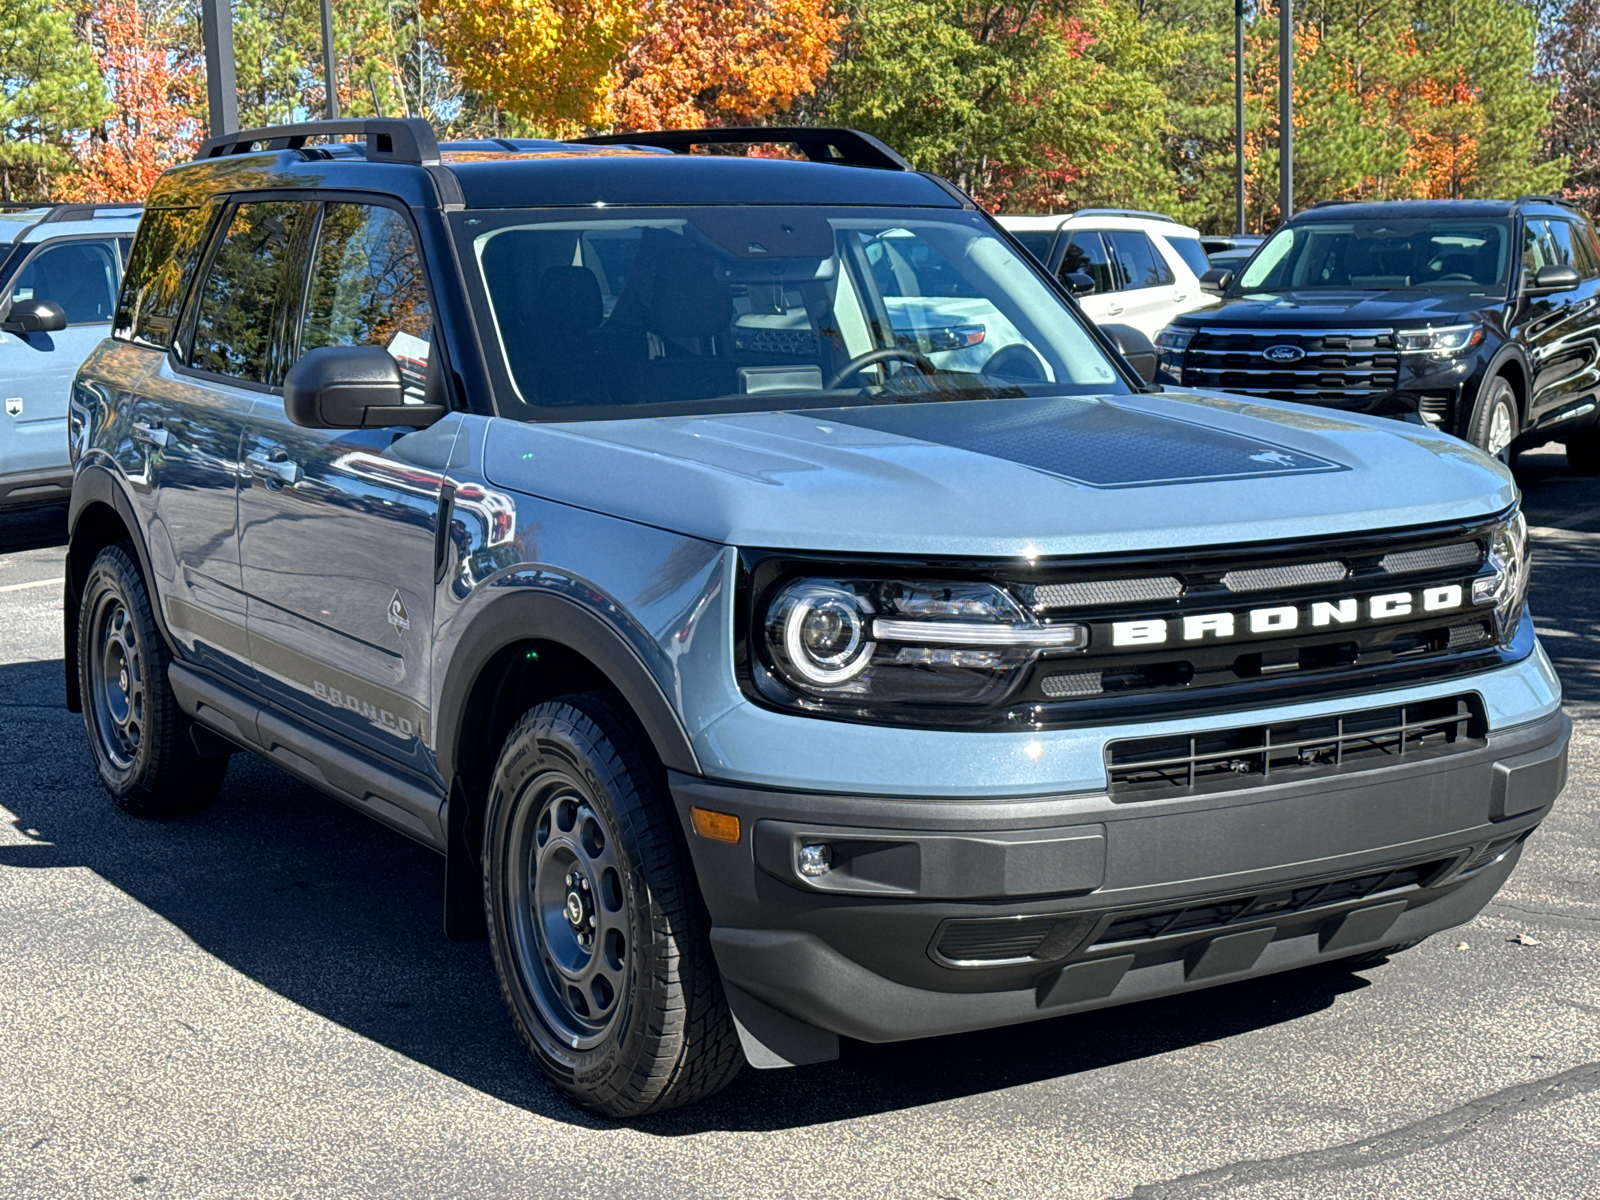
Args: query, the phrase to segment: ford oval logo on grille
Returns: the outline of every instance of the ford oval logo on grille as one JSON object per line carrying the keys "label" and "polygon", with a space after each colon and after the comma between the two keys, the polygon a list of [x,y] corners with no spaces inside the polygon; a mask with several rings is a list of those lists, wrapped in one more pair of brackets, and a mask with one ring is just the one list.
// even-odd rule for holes
{"label": "ford oval logo on grille", "polygon": [[1301,347],[1285,344],[1278,344],[1266,348],[1262,351],[1263,357],[1273,362],[1282,363],[1294,363],[1305,357],[1306,352]]}

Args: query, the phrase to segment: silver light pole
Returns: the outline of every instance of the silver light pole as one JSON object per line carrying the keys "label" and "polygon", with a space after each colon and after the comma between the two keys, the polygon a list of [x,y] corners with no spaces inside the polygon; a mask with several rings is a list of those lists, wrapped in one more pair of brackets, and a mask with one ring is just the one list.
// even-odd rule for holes
{"label": "silver light pole", "polygon": [[1293,213],[1294,190],[1293,177],[1293,25],[1292,0],[1280,0],[1280,103],[1279,126],[1280,186],[1280,221],[1287,220]]}
{"label": "silver light pole", "polygon": [[236,72],[231,7],[229,0],[201,0],[203,45],[206,68],[210,132],[213,137],[239,132]]}
{"label": "silver light pole", "polygon": [[1241,235],[1246,232],[1246,195],[1245,134],[1244,111],[1244,32],[1245,0],[1235,0],[1235,61],[1236,69],[1235,92],[1236,176],[1236,231]]}
{"label": "silver light pole", "polygon": [[329,120],[335,120],[339,118],[331,4],[331,0],[320,0],[325,86],[327,99],[326,108],[326,115]]}

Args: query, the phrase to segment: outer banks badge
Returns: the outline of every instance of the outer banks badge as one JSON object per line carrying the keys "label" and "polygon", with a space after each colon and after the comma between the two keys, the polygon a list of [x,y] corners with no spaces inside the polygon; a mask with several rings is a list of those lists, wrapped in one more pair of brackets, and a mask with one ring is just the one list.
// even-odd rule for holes
{"label": "outer banks badge", "polygon": [[409,630],[411,624],[400,594],[397,589],[388,606],[387,620],[396,630],[398,634]]}

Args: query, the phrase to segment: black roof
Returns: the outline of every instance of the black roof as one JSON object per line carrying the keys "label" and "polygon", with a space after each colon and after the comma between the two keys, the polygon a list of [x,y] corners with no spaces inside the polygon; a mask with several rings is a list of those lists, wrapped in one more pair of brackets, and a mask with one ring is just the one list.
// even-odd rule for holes
{"label": "black roof", "polygon": [[1520,211],[1541,210],[1555,214],[1572,215],[1572,207],[1551,197],[1527,196],[1512,200],[1461,199],[1457,200],[1403,200],[1364,202],[1322,202],[1293,216],[1292,223],[1297,224],[1320,221],[1361,221],[1385,219],[1427,220],[1432,219],[1479,219],[1506,218]]}

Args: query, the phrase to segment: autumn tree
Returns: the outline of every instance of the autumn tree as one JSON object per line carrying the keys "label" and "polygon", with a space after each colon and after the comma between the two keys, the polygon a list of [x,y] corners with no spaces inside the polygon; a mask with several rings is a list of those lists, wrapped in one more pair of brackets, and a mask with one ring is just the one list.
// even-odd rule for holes
{"label": "autumn tree", "polygon": [[1600,0],[1569,0],[1557,10],[1543,48],[1543,80],[1557,87],[1544,137],[1546,153],[1552,160],[1565,160],[1568,164],[1564,190],[1592,213],[1600,214]]}
{"label": "autumn tree", "polygon": [[165,167],[190,158],[203,132],[196,108],[203,85],[197,68],[175,53],[163,37],[154,36],[137,0],[99,0],[91,14],[92,40],[100,70],[110,85],[110,111],[79,149],[80,172],[64,185],[62,195],[86,200],[142,200]]}

